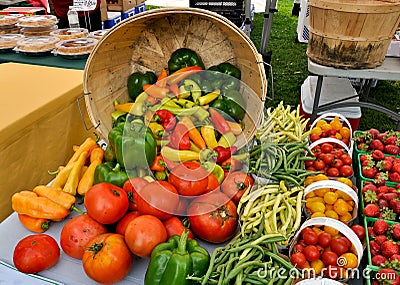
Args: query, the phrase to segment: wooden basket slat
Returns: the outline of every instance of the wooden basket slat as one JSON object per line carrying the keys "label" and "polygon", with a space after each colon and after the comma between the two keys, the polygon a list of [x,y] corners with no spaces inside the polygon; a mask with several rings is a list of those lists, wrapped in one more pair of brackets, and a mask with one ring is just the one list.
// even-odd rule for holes
{"label": "wooden basket slat", "polygon": [[202,58],[206,68],[227,61],[238,66],[242,72],[242,81],[253,90],[244,96],[248,106],[248,111],[243,121],[246,127],[237,145],[243,146],[247,140],[251,139],[263,114],[263,103],[266,95],[267,81],[261,57],[254,45],[248,37],[234,25],[216,13],[200,9],[164,8],[147,11],[122,22],[111,30],[96,46],[89,57],[84,74],[84,80],[85,100],[90,119],[95,127],[100,121],[100,125],[97,129],[100,135],[107,140],[108,133],[111,128],[111,114],[113,110],[113,101],[116,99],[123,103],[129,98],[126,85],[127,79],[132,72],[151,70],[158,74],[163,68],[167,68],[170,56],[178,48],[185,47],[195,50]]}

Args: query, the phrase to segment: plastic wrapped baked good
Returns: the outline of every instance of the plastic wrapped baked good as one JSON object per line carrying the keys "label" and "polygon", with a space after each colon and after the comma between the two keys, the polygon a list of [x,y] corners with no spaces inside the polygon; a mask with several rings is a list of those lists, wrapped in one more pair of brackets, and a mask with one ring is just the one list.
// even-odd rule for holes
{"label": "plastic wrapped baked good", "polygon": [[72,55],[85,55],[90,53],[96,44],[99,41],[93,38],[80,38],[78,39],[74,39],[61,41],[56,44],[55,50],[55,54],[71,56]]}
{"label": "plastic wrapped baked good", "polygon": [[18,34],[20,32],[21,28],[16,26],[17,25],[2,25],[4,26],[0,26],[0,34]]}
{"label": "plastic wrapped baked good", "polygon": [[109,30],[110,29],[106,29],[102,30],[99,30],[91,32],[90,31],[89,37],[94,38],[98,40],[100,40]]}
{"label": "plastic wrapped baked good", "polygon": [[31,16],[28,16],[20,18],[18,23],[20,27],[41,27],[50,26],[54,25],[58,23],[58,20],[56,16],[52,15],[35,15]]}
{"label": "plastic wrapped baked good", "polygon": [[17,42],[23,38],[24,38],[24,36],[20,34],[2,34],[4,35],[0,35],[0,50],[2,51],[14,48],[17,44]]}
{"label": "plastic wrapped baked good", "polygon": [[51,32],[51,35],[57,37],[61,40],[66,40],[80,38],[84,38],[88,36],[89,34],[88,30],[83,28],[67,28],[65,29],[59,29]]}
{"label": "plastic wrapped baked good", "polygon": [[60,40],[56,37],[48,36],[40,36],[36,37],[26,37],[22,39],[17,42],[16,50],[17,52],[34,53],[41,53],[50,51],[54,49],[56,44]]}
{"label": "plastic wrapped baked good", "polygon": [[21,29],[21,33],[25,36],[27,37],[38,36],[50,36],[50,33],[58,29],[58,26],[56,25],[51,25],[53,26],[37,27],[26,27]]}
{"label": "plastic wrapped baked good", "polygon": [[0,15],[0,26],[6,25],[14,25],[19,22],[18,21],[20,17],[19,17],[15,15]]}

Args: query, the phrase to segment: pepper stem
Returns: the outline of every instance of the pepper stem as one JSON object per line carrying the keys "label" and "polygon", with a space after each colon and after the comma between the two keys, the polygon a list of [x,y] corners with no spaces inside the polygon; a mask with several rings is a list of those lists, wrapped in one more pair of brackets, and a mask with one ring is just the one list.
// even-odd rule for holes
{"label": "pepper stem", "polygon": [[178,245],[177,249],[177,253],[182,255],[186,253],[186,249],[187,239],[189,233],[188,229],[185,229],[181,235]]}
{"label": "pepper stem", "polygon": [[119,172],[120,170],[120,165],[118,162],[112,170],[114,172]]}
{"label": "pepper stem", "polygon": [[85,214],[85,212],[81,210],[74,205],[72,205],[70,209],[72,211],[73,210],[81,214]]}

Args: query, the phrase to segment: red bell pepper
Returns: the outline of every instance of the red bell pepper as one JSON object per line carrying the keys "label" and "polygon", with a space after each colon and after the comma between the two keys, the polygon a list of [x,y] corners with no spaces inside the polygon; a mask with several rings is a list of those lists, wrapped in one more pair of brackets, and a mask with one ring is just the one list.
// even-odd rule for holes
{"label": "red bell pepper", "polygon": [[157,110],[154,115],[154,119],[157,123],[161,123],[165,131],[169,132],[170,131],[176,126],[176,120],[175,115],[170,112],[170,111],[163,109],[161,110]]}
{"label": "red bell pepper", "polygon": [[217,163],[219,164],[225,161],[231,157],[231,155],[237,151],[237,147],[234,146],[225,148],[226,147],[220,146],[218,146],[213,149],[217,152],[216,164]]}
{"label": "red bell pepper", "polygon": [[164,171],[165,169],[165,165],[166,165],[161,155],[158,155],[154,161],[150,168],[153,171]]}

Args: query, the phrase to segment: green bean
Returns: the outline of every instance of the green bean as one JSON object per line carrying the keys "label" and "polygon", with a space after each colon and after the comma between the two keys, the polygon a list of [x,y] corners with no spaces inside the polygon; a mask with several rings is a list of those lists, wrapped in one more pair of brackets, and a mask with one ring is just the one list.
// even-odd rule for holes
{"label": "green bean", "polygon": [[223,285],[224,284],[229,284],[229,281],[235,277],[240,272],[245,268],[253,266],[258,267],[262,267],[263,265],[263,263],[259,261],[249,261],[241,264],[241,265],[234,268],[228,274],[225,278]]}

